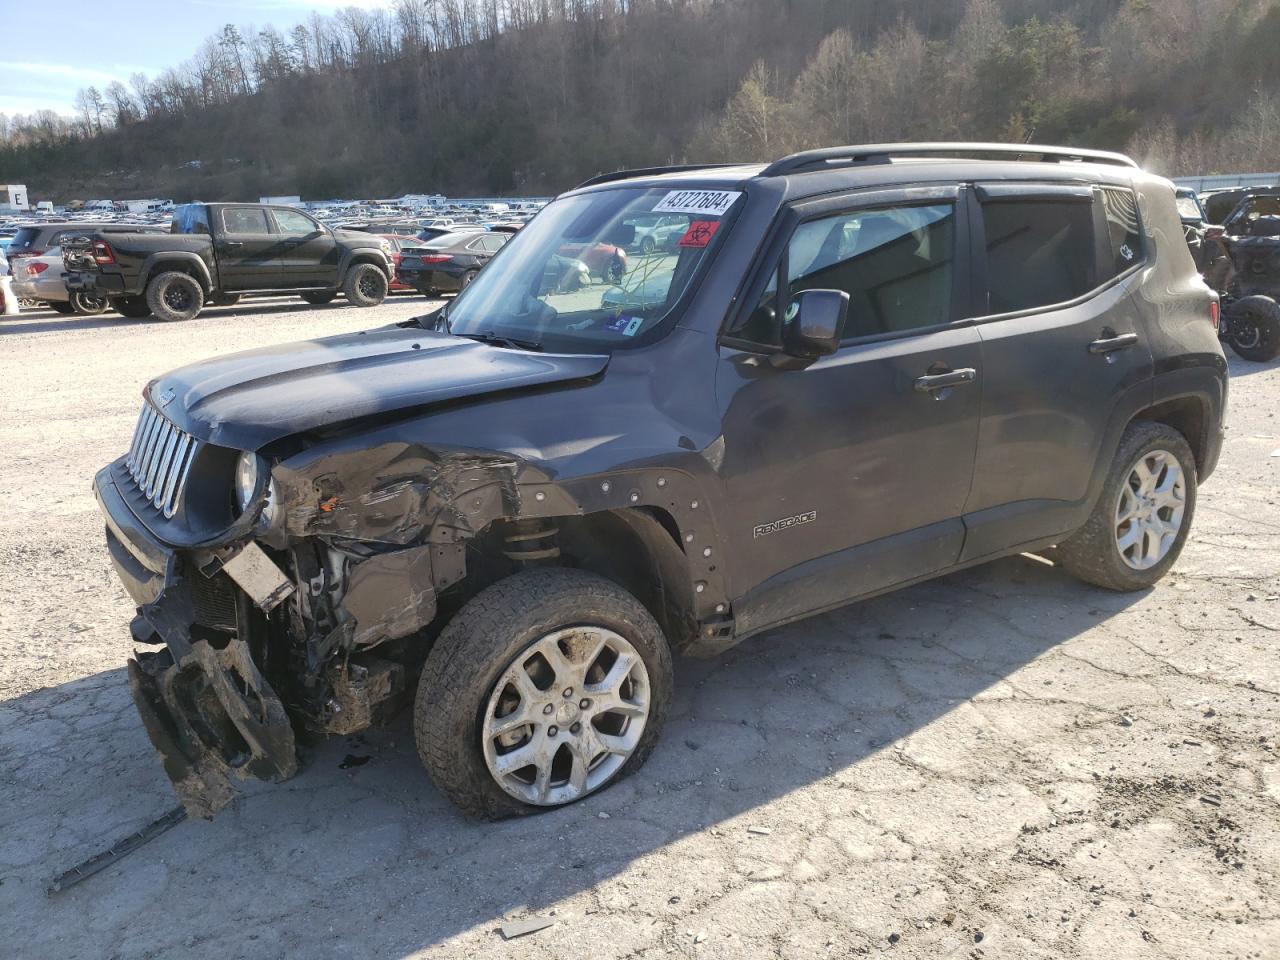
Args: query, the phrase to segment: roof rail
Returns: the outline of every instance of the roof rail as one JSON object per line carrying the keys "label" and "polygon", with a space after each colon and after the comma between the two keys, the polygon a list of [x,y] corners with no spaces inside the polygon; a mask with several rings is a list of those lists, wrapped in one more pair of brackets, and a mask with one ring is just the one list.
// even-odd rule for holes
{"label": "roof rail", "polygon": [[574,189],[579,189],[589,186],[625,179],[648,176],[653,176],[704,169],[719,168],[742,165],[737,163],[713,163],[711,164],[692,164],[659,166],[643,168],[625,169],[595,176],[577,185]]}
{"label": "roof rail", "polygon": [[1008,159],[1034,159],[1040,162],[1083,161],[1137,168],[1138,164],[1123,154],[1086,149],[1028,144],[1010,144],[971,142],[933,142],[929,143],[898,143],[845,146],[804,151],[778,159],[765,168],[760,175],[764,177],[794,173],[809,167],[840,161],[851,165],[890,163],[895,158],[947,155],[996,154]]}

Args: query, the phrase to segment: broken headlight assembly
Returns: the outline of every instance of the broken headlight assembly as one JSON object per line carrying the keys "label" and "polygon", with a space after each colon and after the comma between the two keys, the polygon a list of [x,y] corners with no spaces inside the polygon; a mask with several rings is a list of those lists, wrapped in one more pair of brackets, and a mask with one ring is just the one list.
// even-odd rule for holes
{"label": "broken headlight assembly", "polygon": [[[256,526],[261,530],[268,530],[273,522],[278,495],[274,483],[262,458],[252,451],[244,451],[238,456],[234,476],[234,488],[236,505],[241,515],[253,509],[259,497],[266,497]],[[264,475],[266,479],[265,485],[263,481]]]}

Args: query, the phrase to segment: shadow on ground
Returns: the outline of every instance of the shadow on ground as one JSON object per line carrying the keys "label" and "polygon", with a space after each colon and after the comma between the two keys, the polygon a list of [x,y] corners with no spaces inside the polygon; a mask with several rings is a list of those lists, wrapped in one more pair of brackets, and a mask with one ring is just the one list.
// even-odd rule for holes
{"label": "shadow on ground", "polygon": [[[649,763],[634,776],[570,808],[501,824],[465,820],[435,792],[418,762],[406,716],[387,729],[329,742],[315,752],[301,775],[282,785],[254,785],[214,822],[185,822],[121,862],[64,894],[45,897],[50,878],[174,806],[174,798],[131,705],[122,668],[0,703],[0,927],[39,956],[402,956],[477,927],[487,929],[514,912],[541,912],[628,869],[646,876],[644,860],[659,853],[709,865],[690,871],[692,889],[658,889],[653,909],[715,882],[711,831],[745,833],[766,803],[774,830],[783,816],[804,817],[803,788],[819,781],[907,776],[907,768],[882,762],[903,737],[928,739],[931,722],[976,697],[1019,697],[1013,674],[1051,649],[1121,611],[1137,598],[1087,589],[1036,559],[1018,556],[765,634],[713,661],[677,664],[677,699],[662,741]],[[1085,701],[1090,690],[1068,676],[1058,682],[1056,696]],[[945,831],[955,809],[944,803],[935,828]],[[930,749],[964,751],[963,742]]]}

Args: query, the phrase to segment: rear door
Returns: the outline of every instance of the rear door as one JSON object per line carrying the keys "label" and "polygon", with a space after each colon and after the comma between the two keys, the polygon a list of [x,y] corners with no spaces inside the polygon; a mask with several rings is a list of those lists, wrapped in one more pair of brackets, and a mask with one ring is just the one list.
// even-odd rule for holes
{"label": "rear door", "polygon": [[1138,402],[1150,389],[1152,358],[1134,293],[1146,260],[1133,191],[1085,184],[1000,184],[978,185],[975,245],[976,279],[983,371],[982,414],[973,486],[964,512],[968,532],[963,559],[972,559],[1075,528],[1087,515],[1089,490],[1113,411]]}
{"label": "rear door", "polygon": [[337,241],[332,233],[299,211],[273,208],[269,212],[279,243],[279,255],[281,276],[280,285],[287,288],[334,287],[338,284],[339,251]]}
{"label": "rear door", "polygon": [[[963,544],[962,510],[969,492],[977,441],[982,372],[978,336],[968,321],[967,208],[957,187],[932,187],[830,198],[794,207],[783,227],[781,249],[743,299],[755,307],[726,336],[716,386],[723,424],[722,471],[732,512],[727,536],[733,560],[734,615],[743,631],[757,630],[940,570],[957,560]],[[838,289],[851,296],[845,339],[839,351],[802,369],[786,369],[760,356],[760,347],[775,347],[791,298],[807,289]]]}
{"label": "rear door", "polygon": [[221,285],[224,290],[235,291],[279,288],[282,284],[279,236],[275,233],[266,208],[249,206],[228,206],[215,209],[215,216],[219,218],[214,245]]}

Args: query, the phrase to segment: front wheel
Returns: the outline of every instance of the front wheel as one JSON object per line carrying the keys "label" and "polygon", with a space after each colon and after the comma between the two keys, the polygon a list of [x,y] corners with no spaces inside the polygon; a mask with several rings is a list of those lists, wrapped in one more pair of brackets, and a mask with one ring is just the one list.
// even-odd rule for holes
{"label": "front wheel", "polygon": [[1182,434],[1168,425],[1151,421],[1134,421],[1124,433],[1095,508],[1085,526],[1057,548],[1055,557],[1069,573],[1087,582],[1115,591],[1132,591],[1147,588],[1164,576],[1178,557],[1188,535],[1196,503],[1197,471],[1194,455]]}
{"label": "front wheel", "polygon": [[1256,295],[1243,298],[1230,304],[1226,310],[1227,340],[1241,358],[1256,362],[1268,362],[1280,354],[1280,305],[1267,296]]}
{"label": "front wheel", "polygon": [[425,663],[415,702],[414,727],[418,753],[434,783],[457,806],[472,816],[495,819],[568,804],[600,789],[640,767],[654,747],[664,721],[673,686],[671,657],[665,637],[645,606],[615,583],[593,574],[559,567],[524,571],[486,588],[461,609],[438,638]]}
{"label": "front wheel", "polygon": [[381,304],[387,295],[389,288],[389,282],[385,273],[375,265],[367,263],[360,263],[350,267],[343,285],[343,291],[348,302],[358,307],[372,307]]}
{"label": "front wheel", "polygon": [[70,295],[70,306],[76,314],[92,316],[101,314],[106,311],[108,304],[106,297],[78,292]]}

